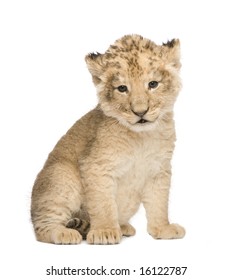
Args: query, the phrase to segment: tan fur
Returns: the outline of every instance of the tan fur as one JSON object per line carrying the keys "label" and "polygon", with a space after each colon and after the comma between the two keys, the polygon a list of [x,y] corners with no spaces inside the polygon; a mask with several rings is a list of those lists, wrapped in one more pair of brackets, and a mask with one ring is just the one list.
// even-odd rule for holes
{"label": "tan fur", "polygon": [[[31,214],[36,236],[39,241],[62,244],[71,244],[80,243],[84,234],[89,244],[112,244],[119,243],[123,235],[129,236],[135,234],[135,230],[128,222],[138,209],[141,202],[145,207],[148,224],[148,232],[155,238],[180,238],[184,236],[185,232],[183,228],[176,224],[169,224],[168,215],[168,201],[171,172],[171,162],[175,139],[175,132],[173,118],[173,106],[180,88],[180,80],[178,74],[180,66],[179,59],[179,40],[174,40],[160,46],[138,35],[125,36],[118,40],[103,54],[93,53],[86,56],[86,62],[98,92],[99,102],[96,108],[77,121],[71,129],[60,140],[50,154],[42,170],[36,179],[32,194]],[[153,88],[148,85],[152,81],[158,82],[158,86]],[[118,87],[122,85],[127,86],[127,90],[122,92]],[[83,228],[83,233],[77,229],[80,224]],[[143,117],[144,121],[139,122]]]}

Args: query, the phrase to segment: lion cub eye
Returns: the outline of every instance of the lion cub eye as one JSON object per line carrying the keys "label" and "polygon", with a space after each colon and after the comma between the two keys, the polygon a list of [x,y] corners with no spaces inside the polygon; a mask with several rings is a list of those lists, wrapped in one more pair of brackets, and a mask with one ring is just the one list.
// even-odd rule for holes
{"label": "lion cub eye", "polygon": [[123,85],[121,85],[117,87],[118,91],[121,92],[126,92],[128,90],[127,86]]}
{"label": "lion cub eye", "polygon": [[151,89],[158,87],[158,84],[160,84],[156,81],[151,81],[151,83],[150,81],[148,85],[150,90]]}

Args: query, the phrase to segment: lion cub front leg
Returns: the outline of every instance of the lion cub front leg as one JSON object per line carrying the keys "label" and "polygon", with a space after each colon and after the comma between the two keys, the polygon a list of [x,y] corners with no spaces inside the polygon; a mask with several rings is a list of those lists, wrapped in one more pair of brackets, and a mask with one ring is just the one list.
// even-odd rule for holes
{"label": "lion cub front leg", "polygon": [[118,220],[118,214],[117,205],[115,200],[114,189],[114,184],[112,180],[106,177],[100,178],[92,178],[89,173],[88,181],[87,179],[85,184],[86,192],[86,202],[88,213],[90,217],[90,221],[91,227],[86,239],[89,244],[116,244],[120,242],[122,235]]}
{"label": "lion cub front leg", "polygon": [[177,224],[170,224],[168,218],[168,203],[170,184],[170,172],[165,172],[158,175],[156,179],[151,182],[152,185],[148,187],[143,199],[143,203],[146,211],[148,225],[147,226],[148,233],[155,239],[175,239],[184,237],[185,233],[184,228]]}

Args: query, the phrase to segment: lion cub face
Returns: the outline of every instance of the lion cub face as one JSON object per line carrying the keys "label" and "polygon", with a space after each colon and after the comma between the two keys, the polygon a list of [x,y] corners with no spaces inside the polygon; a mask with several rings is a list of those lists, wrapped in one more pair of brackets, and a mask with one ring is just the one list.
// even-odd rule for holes
{"label": "lion cub face", "polygon": [[178,74],[180,68],[179,55],[179,40],[173,40],[160,46],[147,39],[137,35],[125,36],[117,41],[103,54],[93,53],[86,56],[87,65],[97,89],[100,105],[104,113],[108,116],[115,118],[122,124],[128,127],[134,131],[147,131],[153,129],[162,117],[167,113],[172,111],[174,103],[180,87],[180,80]]}

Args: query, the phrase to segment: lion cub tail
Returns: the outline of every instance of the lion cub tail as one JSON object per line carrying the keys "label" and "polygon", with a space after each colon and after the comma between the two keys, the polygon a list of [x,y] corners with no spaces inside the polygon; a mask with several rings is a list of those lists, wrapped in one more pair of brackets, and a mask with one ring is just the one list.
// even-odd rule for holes
{"label": "lion cub tail", "polygon": [[78,231],[82,236],[83,240],[85,240],[88,233],[90,229],[90,225],[89,221],[84,220],[84,219],[77,218],[73,218],[69,220],[66,225],[67,228],[74,229]]}

